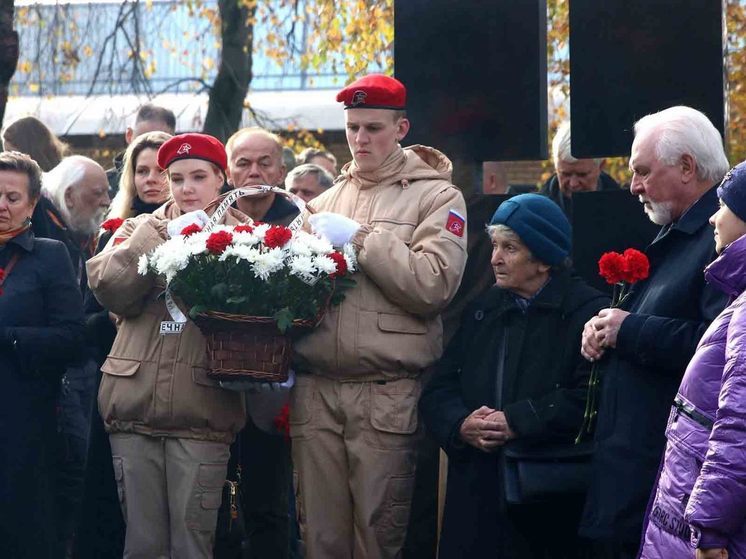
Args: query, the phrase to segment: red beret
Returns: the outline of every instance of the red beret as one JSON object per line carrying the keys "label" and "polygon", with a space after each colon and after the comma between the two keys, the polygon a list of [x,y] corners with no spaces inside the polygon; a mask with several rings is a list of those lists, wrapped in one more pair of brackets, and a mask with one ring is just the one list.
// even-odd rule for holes
{"label": "red beret", "polygon": [[174,136],[161,145],[157,153],[157,163],[164,170],[175,161],[183,159],[201,159],[215,164],[224,172],[227,165],[227,157],[224,145],[217,139],[209,135],[197,133],[187,133]]}
{"label": "red beret", "polygon": [[354,108],[385,109],[404,110],[406,103],[406,89],[402,83],[392,77],[379,74],[370,74],[353,82],[340,91],[337,95],[336,100],[345,104],[345,109]]}

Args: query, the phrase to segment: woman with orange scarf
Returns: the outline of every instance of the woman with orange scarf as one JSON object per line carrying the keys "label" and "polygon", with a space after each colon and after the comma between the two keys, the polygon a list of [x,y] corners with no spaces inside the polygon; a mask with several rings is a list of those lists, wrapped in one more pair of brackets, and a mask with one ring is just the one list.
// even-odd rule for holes
{"label": "woman with orange scarf", "polygon": [[83,342],[83,318],[80,292],[66,249],[58,240],[36,239],[30,229],[30,219],[41,192],[41,169],[29,156],[14,152],[1,152],[0,157],[0,384],[0,546],[4,557],[22,559],[57,557],[49,457],[55,430],[55,398],[57,385],[67,363],[74,359]]}

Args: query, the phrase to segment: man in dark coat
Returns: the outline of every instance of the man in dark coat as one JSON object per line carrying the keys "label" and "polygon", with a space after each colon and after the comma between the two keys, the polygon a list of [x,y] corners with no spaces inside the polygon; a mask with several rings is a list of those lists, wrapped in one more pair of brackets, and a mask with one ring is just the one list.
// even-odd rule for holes
{"label": "man in dark coat", "polygon": [[582,492],[530,504],[506,504],[501,470],[502,448],[505,443],[531,446],[562,442],[572,449],[582,421],[589,369],[577,348],[585,322],[608,303],[608,298],[578,278],[572,278],[566,260],[570,250],[570,225],[560,210],[551,202],[536,194],[524,194],[502,203],[491,220],[492,258],[496,284],[466,308],[462,323],[420,399],[420,411],[431,433],[449,456],[448,485],[439,556],[451,559],[481,557],[500,559],[579,558],[583,553],[575,535],[583,501]]}
{"label": "man in dark coat", "polygon": [[714,256],[713,231],[707,220],[717,209],[716,185],[729,168],[719,133],[705,115],[689,107],[674,107],[645,117],[636,123],[630,163],[633,174],[631,193],[639,197],[649,218],[663,228],[646,251],[650,264],[650,276],[636,285],[622,309],[604,309],[584,327],[582,353],[591,361],[602,359],[600,406],[595,436],[596,448],[592,481],[580,533],[600,542],[598,557],[627,559],[634,557],[640,541],[644,513],[664,448],[666,420],[683,372],[707,326],[725,306],[724,296],[705,284],[703,270]]}
{"label": "man in dark coat", "polygon": [[573,213],[572,196],[575,192],[587,192],[603,190],[615,190],[620,188],[619,184],[611,177],[603,171],[604,159],[576,159],[571,153],[571,137],[570,122],[565,122],[558,129],[552,143],[552,154],[555,172],[544,184],[538,193],[550,198],[562,208],[571,222]]}

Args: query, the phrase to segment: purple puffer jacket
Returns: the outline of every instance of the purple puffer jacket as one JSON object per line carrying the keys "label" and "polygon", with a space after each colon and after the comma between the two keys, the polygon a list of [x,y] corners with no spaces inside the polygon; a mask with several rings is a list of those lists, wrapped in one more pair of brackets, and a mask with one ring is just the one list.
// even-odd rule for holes
{"label": "purple puffer jacket", "polygon": [[726,547],[732,559],[746,559],[746,292],[746,235],[729,245],[706,269],[706,281],[730,295],[732,303],[710,324],[684,374],[668,423],[666,434],[668,440],[664,462],[655,491],[655,498],[648,512],[647,527],[640,557],[644,559],[687,559],[695,557],[697,549]]}

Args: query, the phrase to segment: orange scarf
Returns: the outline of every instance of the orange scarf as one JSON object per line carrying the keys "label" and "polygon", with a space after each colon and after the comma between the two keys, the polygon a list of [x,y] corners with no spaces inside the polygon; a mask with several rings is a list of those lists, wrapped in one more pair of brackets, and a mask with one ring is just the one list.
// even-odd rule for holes
{"label": "orange scarf", "polygon": [[0,245],[4,245],[10,240],[23,233],[29,229],[31,225],[30,219],[26,219],[20,227],[9,231],[4,232],[0,232]]}

